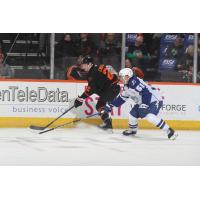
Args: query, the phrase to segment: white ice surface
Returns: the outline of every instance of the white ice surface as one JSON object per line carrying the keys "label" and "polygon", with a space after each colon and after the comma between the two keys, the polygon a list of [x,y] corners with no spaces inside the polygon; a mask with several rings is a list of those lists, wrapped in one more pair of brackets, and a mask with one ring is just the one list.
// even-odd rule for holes
{"label": "white ice surface", "polygon": [[200,132],[196,131],[177,131],[179,137],[174,141],[168,140],[166,135],[162,131],[154,130],[139,130],[137,136],[130,136],[126,137],[121,134],[121,130],[115,130],[113,134],[105,132],[93,126],[90,126],[86,124],[79,124],[77,128],[69,129],[59,129],[39,135],[37,131],[33,133],[31,129],[0,129],[0,165],[109,165],[113,166],[118,165],[159,165],[200,165]]}

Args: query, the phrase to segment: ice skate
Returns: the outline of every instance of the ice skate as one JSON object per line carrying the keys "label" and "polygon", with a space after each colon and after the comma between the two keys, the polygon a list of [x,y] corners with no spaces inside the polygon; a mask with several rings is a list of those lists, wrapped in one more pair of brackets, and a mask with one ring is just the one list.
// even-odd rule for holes
{"label": "ice skate", "polygon": [[124,131],[123,132],[122,134],[126,136],[133,135],[135,135],[137,132],[130,129],[128,129]]}
{"label": "ice skate", "polygon": [[172,128],[169,128],[168,133],[167,131],[168,137],[170,140],[175,140],[177,138],[178,134],[176,133],[175,132]]}
{"label": "ice skate", "polygon": [[103,130],[108,131],[112,133],[113,132],[112,129],[113,129],[112,124],[112,119],[108,119],[97,127],[101,128]]}

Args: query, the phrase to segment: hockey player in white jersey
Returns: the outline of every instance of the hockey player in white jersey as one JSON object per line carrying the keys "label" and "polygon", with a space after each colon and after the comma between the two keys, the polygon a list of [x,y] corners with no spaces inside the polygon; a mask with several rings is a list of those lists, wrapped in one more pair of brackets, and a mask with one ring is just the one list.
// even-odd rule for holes
{"label": "hockey player in white jersey", "polygon": [[[133,135],[137,133],[138,125],[138,118],[143,118],[147,120],[151,123],[158,127],[166,132],[169,139],[174,140],[178,136],[173,129],[168,126],[163,119],[161,119],[157,116],[159,112],[159,111],[163,104],[163,100],[162,98],[156,90],[146,83],[141,79],[135,76],[132,70],[128,68],[123,68],[125,69],[120,70],[119,75],[120,79],[124,85],[123,91],[122,92],[111,104],[111,106],[119,107],[120,106],[124,103],[130,98],[134,100],[135,104],[133,108],[130,110],[129,115],[129,129],[124,131],[123,134],[127,136],[129,135]],[[111,109],[108,106],[107,109]]]}

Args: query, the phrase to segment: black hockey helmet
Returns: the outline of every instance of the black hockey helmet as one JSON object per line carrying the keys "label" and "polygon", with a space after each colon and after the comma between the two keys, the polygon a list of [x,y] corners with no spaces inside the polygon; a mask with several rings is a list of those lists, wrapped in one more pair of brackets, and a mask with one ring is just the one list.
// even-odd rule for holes
{"label": "black hockey helmet", "polygon": [[82,64],[86,64],[93,63],[93,58],[90,56],[85,56],[82,61]]}

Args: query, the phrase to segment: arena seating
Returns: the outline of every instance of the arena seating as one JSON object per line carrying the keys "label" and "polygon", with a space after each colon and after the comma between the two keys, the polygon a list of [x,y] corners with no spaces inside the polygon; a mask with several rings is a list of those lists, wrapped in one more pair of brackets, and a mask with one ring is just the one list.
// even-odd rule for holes
{"label": "arena seating", "polygon": [[[40,43],[39,38],[39,34],[31,33],[19,33],[21,34],[13,33],[3,33],[5,34],[0,34],[0,39],[2,44],[3,52],[5,53],[6,57],[6,64],[10,65],[12,70],[14,71],[14,78],[23,78],[37,79],[35,78],[42,79],[47,79],[49,78],[48,73],[49,70],[47,66],[47,61],[45,52],[40,52],[39,47]],[[46,66],[42,68],[41,67],[41,66]]]}
{"label": "arena seating", "polygon": [[163,34],[161,38],[160,45],[160,59],[161,59],[165,57],[166,50],[169,45],[173,44],[178,36],[178,34]]}
{"label": "arena seating", "polygon": [[176,66],[177,60],[175,59],[168,59],[162,58],[161,60],[160,58],[159,65],[159,69],[168,70],[168,69],[173,70],[177,67]]}
{"label": "arena seating", "polygon": [[130,46],[134,44],[135,40],[137,37],[137,33],[127,33],[126,36],[126,46]]}
{"label": "arena seating", "polygon": [[193,46],[194,42],[194,34],[185,34],[184,44],[185,48],[192,44]]}

